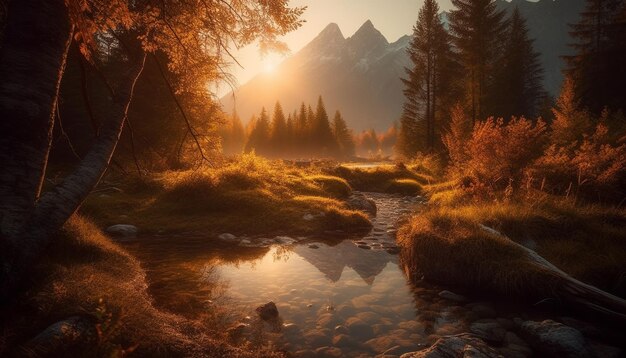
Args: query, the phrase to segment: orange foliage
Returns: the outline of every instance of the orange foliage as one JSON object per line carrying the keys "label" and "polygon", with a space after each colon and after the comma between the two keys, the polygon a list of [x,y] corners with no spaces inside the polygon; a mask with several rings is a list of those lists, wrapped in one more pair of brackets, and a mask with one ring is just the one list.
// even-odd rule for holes
{"label": "orange foliage", "polygon": [[474,183],[479,183],[494,189],[501,189],[508,185],[510,181],[519,182],[523,176],[523,171],[526,165],[541,155],[546,131],[546,124],[541,120],[534,122],[523,118],[513,118],[507,125],[502,118],[498,119],[490,118],[483,122],[477,122],[468,140],[464,143],[456,143],[449,141],[458,153],[452,158],[453,168],[458,174],[472,178]]}

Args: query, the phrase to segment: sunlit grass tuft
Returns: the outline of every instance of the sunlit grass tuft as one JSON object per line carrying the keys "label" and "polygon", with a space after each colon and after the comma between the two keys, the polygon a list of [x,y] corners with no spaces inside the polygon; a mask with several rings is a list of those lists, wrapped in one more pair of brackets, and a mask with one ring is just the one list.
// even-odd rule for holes
{"label": "sunlit grass tuft", "polygon": [[[341,201],[334,199],[346,199],[353,190],[346,180],[335,176],[323,174],[316,168],[301,169],[289,166],[279,161],[271,161],[248,154],[219,168],[177,172],[168,172],[148,179],[159,185],[157,190],[134,192],[122,182],[123,192],[104,196],[92,194],[82,210],[104,226],[122,223],[129,223],[137,226],[144,232],[193,232],[214,233],[230,232],[235,234],[262,235],[277,233],[293,235],[340,229],[361,231],[363,227],[369,227],[369,221],[364,214],[346,209]],[[316,220],[304,220],[305,215],[323,211],[328,216],[316,216]],[[311,198],[307,200],[294,199],[302,196]]]}

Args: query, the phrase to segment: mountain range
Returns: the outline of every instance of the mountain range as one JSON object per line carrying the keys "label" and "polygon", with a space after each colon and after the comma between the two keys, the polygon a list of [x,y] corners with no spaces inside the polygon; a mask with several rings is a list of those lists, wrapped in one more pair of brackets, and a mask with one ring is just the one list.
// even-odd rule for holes
{"label": "mountain range", "polygon": [[[334,23],[329,24],[306,46],[280,64],[273,73],[261,73],[221,99],[223,106],[227,112],[236,111],[245,122],[254,114],[258,114],[263,106],[270,111],[279,100],[287,113],[293,112],[303,102],[315,105],[320,94],[323,98],[330,117],[337,109],[341,111],[349,126],[358,131],[370,128],[380,131],[387,128],[400,117],[404,100],[402,92],[403,86],[401,78],[405,76],[405,67],[411,66],[406,50],[412,38],[407,34],[391,44],[368,19],[351,37],[345,38],[338,25]],[[545,71],[544,86],[551,95],[556,95],[562,81],[562,71],[564,64],[560,57],[569,53],[569,24],[576,22],[585,0],[541,0],[534,2],[523,0],[497,0],[497,6],[510,13],[516,6],[527,20],[530,34],[535,40],[535,48],[541,55],[541,60]],[[447,24],[447,13],[443,12],[440,17]]]}

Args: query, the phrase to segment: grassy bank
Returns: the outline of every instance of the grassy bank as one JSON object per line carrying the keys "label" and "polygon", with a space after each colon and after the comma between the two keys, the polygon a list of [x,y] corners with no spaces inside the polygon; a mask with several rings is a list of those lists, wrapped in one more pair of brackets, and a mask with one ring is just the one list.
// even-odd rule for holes
{"label": "grassy bank", "polygon": [[524,251],[507,240],[484,229],[485,226],[495,229],[514,241],[532,249],[563,271],[580,280],[626,298],[626,270],[623,264],[626,260],[626,233],[623,229],[626,223],[626,210],[611,207],[586,204],[575,204],[572,200],[535,192],[532,198],[515,196],[488,201],[477,199],[454,182],[426,186],[430,199],[430,205],[400,230],[398,239],[403,249],[403,260],[413,272],[441,282],[488,290],[512,296],[523,296],[544,297],[550,293],[554,283],[551,275],[528,265]]}
{"label": "grassy bank", "polygon": [[195,171],[171,172],[138,179],[127,179],[120,182],[116,191],[92,193],[80,211],[92,218],[102,227],[115,224],[126,223],[136,225],[144,232],[198,232],[207,234],[228,232],[233,234],[260,235],[276,234],[303,235],[337,230],[358,232],[368,230],[371,226],[366,214],[348,208],[344,201],[353,190],[346,180],[322,173],[321,169],[313,168],[302,169],[244,154],[240,159],[218,168]]}
{"label": "grassy bank", "polygon": [[[146,289],[145,275],[137,261],[103,235],[93,223],[75,215],[53,241],[42,262],[32,269],[36,276],[30,276],[29,289],[16,297],[13,302],[3,307],[0,343],[0,356],[18,356],[36,353],[42,356],[69,356],[74,353],[81,356],[120,356],[131,351],[140,356],[223,356],[246,357],[255,355],[229,346],[223,334],[213,320],[201,316],[193,320],[160,311],[154,307]],[[57,350],[27,344],[31,340],[50,325],[70,317],[80,317],[86,322],[87,338],[79,340],[74,345],[66,343]]]}
{"label": "grassy bank", "polygon": [[423,186],[430,184],[434,181],[434,177],[429,172],[422,167],[417,165],[409,165],[399,164],[397,165],[383,165],[371,168],[364,168],[345,166],[340,166],[328,169],[328,173],[344,179],[356,190],[375,192],[392,193],[406,195],[419,195],[424,193]]}

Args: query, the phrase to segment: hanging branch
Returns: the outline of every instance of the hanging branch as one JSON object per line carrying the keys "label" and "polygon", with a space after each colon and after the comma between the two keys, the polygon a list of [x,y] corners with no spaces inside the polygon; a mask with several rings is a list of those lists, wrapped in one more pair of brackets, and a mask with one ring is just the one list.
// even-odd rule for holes
{"label": "hanging branch", "polygon": [[164,70],[160,62],[155,54],[152,54],[160,73],[166,84],[171,95],[185,122],[187,127],[187,131],[193,138],[197,148],[201,156],[201,160],[206,162],[210,164],[210,161],[205,155],[196,133],[180,102],[179,101],[172,86],[170,82],[167,78]]}
{"label": "hanging branch", "polygon": [[131,147],[131,151],[135,166],[136,166],[137,172],[141,178],[142,174],[138,159],[136,155],[135,147],[134,134],[134,133],[131,122],[129,117],[127,117],[125,123],[125,124],[129,130],[129,136]]}

